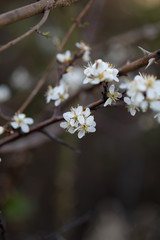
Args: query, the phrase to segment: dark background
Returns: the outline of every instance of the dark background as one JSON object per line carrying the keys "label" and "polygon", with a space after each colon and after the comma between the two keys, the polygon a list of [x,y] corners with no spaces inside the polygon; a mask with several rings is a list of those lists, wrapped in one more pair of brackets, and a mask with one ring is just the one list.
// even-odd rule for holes
{"label": "dark background", "polygon": [[[7,231],[5,238],[15,240],[25,240],[40,239],[44,236],[54,232],[69,222],[73,223],[81,217],[86,222],[74,228],[74,224],[70,224],[72,228],[66,227],[66,232],[56,238],[77,239],[94,239],[119,240],[132,239],[141,240],[160,239],[160,128],[154,119],[152,112],[139,113],[133,118],[124,107],[113,107],[97,110],[94,114],[97,125],[96,133],[87,135],[80,141],[76,135],[63,134],[58,124],[51,126],[49,130],[58,135],[68,143],[81,150],[81,154],[77,154],[57,143],[49,140],[40,133],[7,145],[1,149],[0,156],[3,160],[0,164],[0,217]],[[160,48],[160,2],[155,0],[113,0],[96,0],[84,20],[89,23],[87,28],[77,28],[67,45],[66,49],[75,50],[75,42],[83,40],[90,44],[92,48],[92,59],[101,58],[112,63],[117,67],[141,57],[142,53],[137,46],[141,46],[149,51],[153,51]],[[47,21],[41,30],[50,32],[53,38],[47,39],[37,34],[34,34],[0,54],[0,83],[8,84],[12,93],[12,98],[1,106],[2,110],[10,116],[20,107],[43,73],[56,50],[53,42],[56,38],[63,39],[72,22],[72,18],[75,18],[87,2],[83,0],[69,7],[52,11]],[[48,84],[54,83],[56,76],[56,71],[51,75],[49,80],[32,103],[26,110],[27,115],[33,117],[36,123],[52,115],[52,104],[46,106],[44,95]],[[0,45],[22,34],[39,21],[41,16],[37,16],[6,27],[0,30]],[[24,69],[28,72],[29,87],[22,90],[11,84],[12,74],[18,67],[23,67],[22,76]],[[71,104],[87,104],[101,97],[100,92],[96,91],[92,93],[87,93],[87,97],[83,94]],[[6,0],[1,7],[1,13],[33,2],[28,0],[15,1]],[[140,71],[156,75],[160,78],[159,64],[150,66],[146,71],[144,68],[128,75],[131,77]],[[0,126],[6,122],[2,118]],[[78,63],[83,67],[84,63]]]}

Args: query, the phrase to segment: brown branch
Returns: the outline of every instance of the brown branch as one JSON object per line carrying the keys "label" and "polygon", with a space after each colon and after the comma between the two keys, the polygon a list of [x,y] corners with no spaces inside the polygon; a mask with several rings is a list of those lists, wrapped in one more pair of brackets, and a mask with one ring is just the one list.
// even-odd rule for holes
{"label": "brown branch", "polygon": [[[20,112],[23,112],[24,110],[30,103],[34,98],[45,83],[46,82],[49,75],[53,68],[56,61],[56,57],[55,55],[52,59],[45,72],[41,78],[38,82],[36,86],[28,97],[19,109]],[[67,43],[71,35],[75,29],[75,28],[80,22],[87,12],[91,6],[94,0],[90,0],[82,11],[79,15],[75,20],[75,21],[69,30],[62,43],[59,49],[61,52]]]}
{"label": "brown branch", "polygon": [[158,50],[157,50],[147,56],[144,57],[130,63],[123,66],[119,68],[119,76],[125,75],[129,72],[135,71],[136,70],[147,65],[149,60],[152,58],[155,58],[155,62],[156,61],[160,60],[160,49]]}
{"label": "brown branch", "polygon": [[46,21],[49,15],[50,11],[49,9],[47,10],[45,10],[43,17],[39,23],[33,27],[28,31],[19,37],[15,39],[0,47],[0,52],[1,52],[16,44],[25,38],[30,35],[35,31],[39,29]]}
{"label": "brown branch", "polygon": [[59,121],[62,121],[63,119],[63,117],[61,116],[56,116],[58,117],[54,117],[46,120],[38,124],[30,129],[30,132],[23,134],[21,134],[17,132],[12,135],[9,136],[4,138],[5,139],[0,140],[0,146],[6,145],[5,144],[13,141],[20,138],[28,135],[34,132],[40,131],[40,130],[49,125],[53,123],[55,123]]}
{"label": "brown branch", "polygon": [[56,8],[68,6],[80,0],[41,0],[37,2],[36,2],[20,8],[4,13],[0,15],[0,28],[16,22],[33,16],[43,12],[49,6],[50,9],[54,9]]}

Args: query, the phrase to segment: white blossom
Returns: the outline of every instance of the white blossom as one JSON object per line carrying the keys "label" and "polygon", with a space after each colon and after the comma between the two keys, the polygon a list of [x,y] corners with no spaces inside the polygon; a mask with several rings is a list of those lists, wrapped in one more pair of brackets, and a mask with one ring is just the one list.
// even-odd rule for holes
{"label": "white blossom", "polygon": [[62,78],[60,82],[60,83],[64,83],[68,88],[69,94],[72,93],[72,94],[74,93],[82,87],[83,79],[84,79],[84,75],[82,69],[83,68],[77,67],[70,67],[67,72],[68,73],[63,74]]}
{"label": "white blossom", "polygon": [[112,84],[109,88],[109,93],[108,91],[107,96],[108,98],[104,104],[104,108],[105,107],[112,104],[113,100],[115,103],[118,99],[119,98],[123,97],[122,96],[122,94],[116,91],[115,90],[115,85]]}
{"label": "white blossom", "polygon": [[90,49],[91,49],[89,45],[88,45],[82,41],[79,43],[77,41],[76,46],[80,49],[84,52],[84,53],[82,57],[82,58],[85,62],[89,62],[90,60]]}
{"label": "white blossom", "polygon": [[12,73],[10,78],[10,82],[13,88],[20,90],[25,90],[30,88],[33,82],[33,78],[29,71],[24,67],[22,66],[18,66]]}
{"label": "white blossom", "polygon": [[11,123],[10,123],[13,128],[16,129],[20,128],[22,132],[26,133],[29,132],[29,126],[27,125],[30,125],[34,123],[34,120],[31,118],[26,117],[26,115],[22,113],[16,113],[13,118]]}
{"label": "white blossom", "polygon": [[56,56],[57,60],[61,63],[67,63],[71,61],[72,60],[71,53],[68,49],[64,54],[60,53],[59,52]]}
{"label": "white blossom", "polygon": [[129,97],[124,97],[124,101],[128,106],[127,105],[128,110],[132,116],[135,116],[137,109],[139,112],[139,110],[134,104]]}
{"label": "white blossom", "polygon": [[50,86],[49,85],[48,90],[46,94],[46,102],[48,103],[52,100],[56,101],[55,102],[55,106],[58,106],[65,100],[69,97],[68,90],[67,86],[66,85],[61,83],[60,85],[53,88]]}
{"label": "white blossom", "polygon": [[156,80],[158,79],[154,76],[152,75],[138,74],[140,75],[136,75],[132,81],[128,81],[124,83],[120,84],[120,88],[128,90],[126,92],[127,96],[131,99],[132,105],[133,105],[138,108],[140,108],[143,112],[147,111],[148,107],[149,107],[154,111],[160,111],[160,101],[159,103],[160,97],[160,80]]}
{"label": "white blossom", "polygon": [[8,86],[4,84],[1,84],[0,87],[0,103],[3,102],[4,102],[10,99],[11,95],[11,92]]}
{"label": "white blossom", "polygon": [[4,127],[0,126],[0,135],[2,135],[5,131]]}
{"label": "white blossom", "polygon": [[89,108],[86,108],[84,111],[82,106],[77,106],[79,107],[75,108],[72,107],[70,112],[67,112],[63,114],[63,116],[65,120],[65,122],[61,122],[60,126],[65,129],[70,133],[72,134],[76,132],[77,130],[78,134],[78,137],[79,139],[83,137],[88,132],[95,132],[96,130],[95,125],[96,127],[96,124],[94,120],[94,116],[90,115],[91,113]]}
{"label": "white blossom", "polygon": [[86,69],[84,71],[84,75],[85,73],[86,77],[83,82],[84,84],[88,83],[95,84],[99,84],[101,82],[110,82],[114,80],[114,81],[118,82],[119,80],[117,76],[118,72],[119,71],[110,64],[105,62],[100,59],[97,59],[94,64],[90,63]]}

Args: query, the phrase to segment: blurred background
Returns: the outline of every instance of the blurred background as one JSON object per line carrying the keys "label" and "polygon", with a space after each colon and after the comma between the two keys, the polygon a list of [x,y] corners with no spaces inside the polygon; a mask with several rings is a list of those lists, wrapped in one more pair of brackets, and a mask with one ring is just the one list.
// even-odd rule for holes
{"label": "blurred background", "polygon": [[[81,151],[81,154],[77,154],[61,145],[46,138],[41,133],[37,133],[9,144],[0,149],[0,156],[3,160],[0,164],[0,219],[6,229],[6,239],[21,240],[44,239],[62,239],[93,240],[141,240],[160,239],[160,127],[156,122],[151,112],[139,113],[133,118],[124,107],[112,107],[98,110],[94,112],[95,120],[97,124],[97,130],[95,134],[88,134],[81,141],[76,136],[65,133],[59,128],[59,123],[48,127],[48,130]],[[138,45],[149,51],[153,51],[160,48],[160,0],[96,0],[83,22],[89,23],[87,27],[77,28],[73,34],[65,49],[76,50],[75,43],[83,40],[91,46],[92,50],[91,54],[92,60],[99,58],[110,62],[119,67],[128,61],[132,61],[143,56],[142,52],[138,49]],[[35,33],[25,39],[19,43],[0,54],[0,111],[7,116],[12,116],[32,90],[44,72],[48,64],[56,52],[56,45],[63,39],[73,20],[84,7],[87,1],[83,0],[69,7],[59,9],[52,11],[47,21],[40,31],[49,32],[52,37],[47,39]],[[45,94],[48,84],[55,84],[57,75],[56,66],[48,81],[26,111],[27,116],[33,117],[37,123],[52,116],[53,104],[46,105]],[[36,24],[43,17],[39,15],[8,26],[0,30],[0,44],[2,45],[22,34]],[[96,90],[90,93],[84,93],[71,103],[74,107],[77,103],[85,105],[102,97],[100,91]],[[14,9],[33,2],[28,0],[6,0],[1,7],[1,13]],[[160,79],[159,64],[154,64],[146,70],[144,68],[128,75],[130,79],[139,71],[154,74]],[[85,63],[79,62],[79,67],[84,68]],[[0,117],[0,126],[6,121]],[[69,104],[62,111],[69,109]],[[57,232],[52,236],[48,235]]]}

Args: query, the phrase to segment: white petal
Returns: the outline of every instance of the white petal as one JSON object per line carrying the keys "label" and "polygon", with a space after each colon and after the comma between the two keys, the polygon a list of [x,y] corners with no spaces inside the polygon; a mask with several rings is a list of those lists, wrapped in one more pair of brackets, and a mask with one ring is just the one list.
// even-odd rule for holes
{"label": "white petal", "polygon": [[18,113],[18,118],[23,120],[25,118],[25,114],[21,113],[19,115]]}
{"label": "white petal", "polygon": [[83,113],[85,117],[88,117],[90,114],[90,110],[91,109],[87,108],[86,109]]}
{"label": "white petal", "polygon": [[160,112],[160,101],[154,101],[150,103],[150,107],[153,111]]}
{"label": "white petal", "polygon": [[61,103],[62,102],[61,99],[59,99],[55,101],[55,106],[59,106]]}
{"label": "white petal", "polygon": [[90,82],[89,78],[87,77],[83,80],[83,84],[86,84]]}
{"label": "white petal", "polygon": [[76,115],[78,115],[82,114],[83,109],[82,106],[79,106],[76,110]]}
{"label": "white petal", "polygon": [[84,117],[80,115],[79,117],[78,115],[78,119],[79,123],[83,125],[85,122],[85,121]]}
{"label": "white petal", "polygon": [[11,122],[11,126],[15,129],[17,129],[19,126],[17,122]]}
{"label": "white petal", "polygon": [[86,120],[86,124],[88,125],[92,125],[92,124],[94,121],[94,117],[93,116],[89,116]]}
{"label": "white petal", "polygon": [[87,131],[90,132],[95,132],[96,130],[96,128],[92,126],[91,126],[87,128]]}
{"label": "white petal", "polygon": [[114,93],[115,89],[115,85],[112,84],[109,88],[109,91],[112,95]]}
{"label": "white petal", "polygon": [[25,133],[29,132],[29,126],[28,125],[23,123],[22,125],[21,123],[21,130]]}
{"label": "white petal", "polygon": [[74,128],[70,127],[68,130],[68,131],[70,134],[74,134],[75,130]]}
{"label": "white petal", "polygon": [[135,116],[136,112],[137,111],[133,108],[130,108],[130,114],[133,116]]}
{"label": "white petal", "polygon": [[70,122],[70,119],[74,117],[74,113],[72,112],[67,112],[63,114],[64,119],[68,122],[69,120]]}
{"label": "white petal", "polygon": [[25,118],[24,121],[25,124],[29,124],[29,125],[34,123],[34,120],[31,118]]}
{"label": "white petal", "polygon": [[0,126],[0,135],[4,133],[4,127]]}
{"label": "white petal", "polygon": [[78,138],[80,139],[85,135],[85,131],[84,130],[80,130],[78,133]]}
{"label": "white petal", "polygon": [[111,97],[110,99],[109,97],[104,104],[104,107],[108,106],[106,105],[111,105],[112,101]]}
{"label": "white petal", "polygon": [[73,128],[75,125],[75,120],[73,119],[70,120],[70,124]]}
{"label": "white petal", "polygon": [[131,99],[127,97],[124,97],[124,102],[128,104],[129,106],[131,103]]}
{"label": "white petal", "polygon": [[66,122],[61,122],[60,125],[60,127],[64,128],[64,129],[68,127],[68,123]]}

